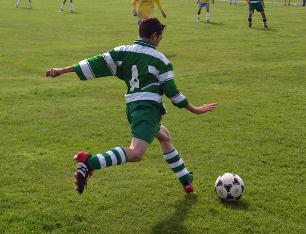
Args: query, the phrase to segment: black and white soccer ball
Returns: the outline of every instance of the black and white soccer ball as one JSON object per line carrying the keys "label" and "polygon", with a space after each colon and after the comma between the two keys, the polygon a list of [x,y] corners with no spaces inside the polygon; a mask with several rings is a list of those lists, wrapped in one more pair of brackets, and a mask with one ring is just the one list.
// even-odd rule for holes
{"label": "black and white soccer ball", "polygon": [[223,175],[218,177],[215,183],[215,191],[217,195],[221,200],[226,201],[238,201],[241,197],[243,194],[245,186],[243,180],[237,174],[233,173],[224,173]]}

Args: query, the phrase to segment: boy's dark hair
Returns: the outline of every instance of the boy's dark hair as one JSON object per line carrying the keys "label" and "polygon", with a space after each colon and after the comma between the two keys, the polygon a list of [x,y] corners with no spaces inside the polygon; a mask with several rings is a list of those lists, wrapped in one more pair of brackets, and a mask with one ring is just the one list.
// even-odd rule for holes
{"label": "boy's dark hair", "polygon": [[159,35],[162,33],[165,27],[157,18],[153,17],[149,17],[142,20],[139,25],[139,36],[142,38],[151,38],[151,35],[155,32]]}

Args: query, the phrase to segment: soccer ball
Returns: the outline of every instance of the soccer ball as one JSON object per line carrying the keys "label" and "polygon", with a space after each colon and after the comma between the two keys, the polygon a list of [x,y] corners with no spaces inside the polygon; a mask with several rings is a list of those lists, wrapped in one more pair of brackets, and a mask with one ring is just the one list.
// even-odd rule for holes
{"label": "soccer ball", "polygon": [[215,191],[217,195],[221,200],[228,201],[238,201],[241,197],[244,191],[245,186],[243,180],[237,174],[233,173],[224,173],[223,175],[218,177],[215,183]]}

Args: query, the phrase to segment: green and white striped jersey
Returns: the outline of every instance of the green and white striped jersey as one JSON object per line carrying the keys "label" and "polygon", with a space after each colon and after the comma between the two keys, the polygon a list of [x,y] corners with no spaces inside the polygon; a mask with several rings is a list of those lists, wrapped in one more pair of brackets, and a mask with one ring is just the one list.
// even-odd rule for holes
{"label": "green and white striped jersey", "polygon": [[172,103],[180,108],[187,106],[188,102],[186,98],[177,88],[174,79],[174,74],[172,66],[168,59],[160,52],[156,50],[155,46],[141,40],[135,40],[134,44],[130,45],[123,45],[115,48],[106,53],[100,54],[81,61],[73,65],[75,72],[81,80],[89,80],[101,77],[110,76],[115,76],[124,81],[127,86],[127,92],[125,96],[126,102],[127,103],[144,100],[149,100],[162,103],[162,97],[164,93],[172,102]]}

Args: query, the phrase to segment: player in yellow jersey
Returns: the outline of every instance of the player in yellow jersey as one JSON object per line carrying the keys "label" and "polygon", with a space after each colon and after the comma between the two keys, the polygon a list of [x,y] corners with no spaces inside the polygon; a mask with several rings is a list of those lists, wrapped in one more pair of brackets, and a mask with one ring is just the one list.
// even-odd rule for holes
{"label": "player in yellow jersey", "polygon": [[198,9],[196,17],[196,21],[199,22],[200,20],[201,9],[205,7],[206,9],[206,16],[205,21],[208,22],[209,22],[210,18],[210,9],[209,11],[210,5],[210,0],[197,0],[197,3]]}
{"label": "player in yellow jersey", "polygon": [[161,12],[163,17],[166,18],[166,14],[162,7],[160,0],[132,0],[133,10],[132,9],[133,15],[138,17],[137,19],[138,25],[140,21],[146,18],[151,17],[153,16],[154,4],[154,3],[157,5]]}

